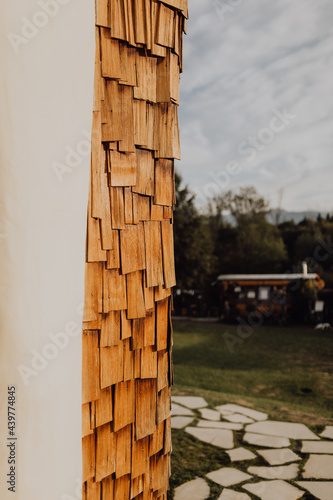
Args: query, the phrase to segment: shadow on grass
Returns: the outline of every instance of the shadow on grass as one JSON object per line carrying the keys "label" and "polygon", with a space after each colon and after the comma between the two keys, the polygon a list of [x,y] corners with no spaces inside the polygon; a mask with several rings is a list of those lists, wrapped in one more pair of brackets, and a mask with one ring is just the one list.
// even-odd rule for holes
{"label": "shadow on grass", "polygon": [[[173,449],[171,462],[172,466],[172,475],[170,479],[170,489],[168,493],[168,500],[172,498],[175,488],[198,477],[205,478],[206,474],[212,471],[228,465],[230,461],[227,455],[220,449],[200,441],[181,430],[173,430],[172,435]],[[222,487],[208,480],[211,490],[209,500],[217,499],[222,491]]]}

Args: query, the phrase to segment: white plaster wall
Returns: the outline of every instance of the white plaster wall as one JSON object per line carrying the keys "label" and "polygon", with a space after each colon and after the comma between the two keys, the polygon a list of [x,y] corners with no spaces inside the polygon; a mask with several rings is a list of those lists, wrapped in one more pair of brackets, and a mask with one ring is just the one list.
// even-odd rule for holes
{"label": "white plaster wall", "polygon": [[[0,8],[0,285],[0,498],[26,500],[72,500],[81,497],[76,490],[81,480],[81,327],[80,305],[83,301],[86,221],[90,156],[88,138],[92,120],[94,57],[94,0],[16,0],[1,2]],[[7,445],[7,386],[16,385],[17,399],[17,438],[16,493],[9,492],[6,482],[8,449]],[[67,152],[73,150],[80,153],[66,158]]]}

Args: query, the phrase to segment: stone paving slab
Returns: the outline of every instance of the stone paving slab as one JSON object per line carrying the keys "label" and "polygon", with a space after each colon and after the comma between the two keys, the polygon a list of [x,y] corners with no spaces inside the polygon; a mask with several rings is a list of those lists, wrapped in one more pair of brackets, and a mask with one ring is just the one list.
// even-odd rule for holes
{"label": "stone paving slab", "polygon": [[234,449],[226,452],[229,456],[232,462],[248,460],[252,460],[258,457],[248,449],[241,447],[238,448]]}
{"label": "stone paving slab", "polygon": [[331,482],[317,481],[316,482],[310,481],[300,481],[296,483],[302,488],[308,491],[313,495],[320,500],[332,500],[333,496],[333,485]]}
{"label": "stone paving slab", "polygon": [[187,426],[193,422],[193,417],[179,416],[173,416],[175,417],[171,417],[171,428],[174,429],[181,429]]}
{"label": "stone paving slab", "polygon": [[308,479],[312,478],[313,479],[329,479],[333,480],[333,455],[310,455],[310,456],[304,467],[303,477]]}
{"label": "stone paving slab", "polygon": [[[171,427],[178,429],[184,429],[187,433],[204,442],[223,449],[229,455],[230,461],[234,463],[235,467],[225,467],[207,474],[207,478],[224,487],[218,500],[250,500],[250,496],[227,488],[241,485],[244,490],[263,500],[297,500],[303,497],[305,489],[319,500],[333,500],[333,441],[333,426],[327,426],[318,438],[305,424],[288,422],[270,421],[267,414],[240,405],[228,404],[219,406],[215,409],[207,408],[208,404],[203,397],[172,396]],[[175,490],[174,500],[206,500],[210,495],[209,485],[204,479],[198,478],[183,485]],[[295,482],[303,491],[288,482],[296,479],[299,475],[299,463],[301,457],[290,449],[291,440],[302,441],[301,453],[309,455],[303,474],[304,481]],[[247,444],[263,448],[255,450],[270,466],[249,466],[246,473],[237,469],[237,463],[256,459],[257,455],[247,448]],[[234,431],[242,431],[245,425],[245,435],[241,436],[244,446],[234,447]],[[201,418],[193,428],[195,413],[191,410],[198,410]],[[247,482],[251,479],[258,482]]]}
{"label": "stone paving slab", "polygon": [[310,429],[303,424],[297,423],[284,422],[274,421],[267,421],[263,422],[257,422],[246,426],[246,431],[248,432],[267,435],[271,436],[275,436],[288,438],[296,440],[319,440],[320,438],[313,433]]}
{"label": "stone paving slab", "polygon": [[266,479],[279,479],[290,480],[294,479],[298,476],[299,472],[299,465],[295,464],[285,466],[261,467],[249,467],[248,470],[249,473],[260,477]]}
{"label": "stone paving slab", "polygon": [[297,500],[303,496],[304,492],[286,482],[282,480],[274,480],[272,481],[263,481],[258,483],[252,484],[243,485],[242,488],[257,496],[262,500]]}
{"label": "stone paving slab", "polygon": [[243,441],[248,443],[252,445],[265,447],[276,448],[284,448],[290,446],[290,440],[287,438],[272,436],[265,435],[246,432],[244,436]]}
{"label": "stone paving slab", "polygon": [[303,440],[302,445],[301,453],[327,454],[333,454],[333,442],[327,441],[304,441]]}
{"label": "stone paving slab", "polygon": [[218,422],[202,420],[199,420],[197,427],[204,428],[205,428],[228,429],[238,431],[243,429],[243,425],[241,424],[225,422]]}
{"label": "stone paving slab", "polygon": [[200,397],[182,396],[173,396],[172,398],[172,402],[177,403],[191,409],[197,409],[207,407],[208,405],[204,398]]}
{"label": "stone paving slab", "polygon": [[228,421],[238,423],[239,423],[247,424],[255,422],[250,418],[244,415],[235,413],[236,414],[227,415],[223,415],[223,418]]}
{"label": "stone paving slab", "polygon": [[188,482],[175,489],[174,500],[204,500],[208,498],[210,494],[210,489],[206,481],[200,477],[196,479]]}
{"label": "stone paving slab", "polygon": [[274,449],[260,450],[256,450],[258,454],[260,454],[269,464],[273,466],[280,465],[291,462],[299,461],[302,459],[298,455],[288,448],[281,449]]}
{"label": "stone paving slab", "polygon": [[200,413],[202,418],[205,419],[213,421],[220,421],[221,419],[221,413],[215,410],[205,408],[199,410]]}
{"label": "stone paving slab", "polygon": [[252,479],[252,476],[248,474],[233,468],[222,468],[207,474],[206,476],[213,481],[218,484],[222,486],[230,486],[241,483],[249,479]]}
{"label": "stone paving slab", "polygon": [[171,416],[191,416],[195,414],[189,409],[179,405],[175,403],[172,403]]}
{"label": "stone paving slab", "polygon": [[224,488],[222,493],[218,500],[251,500],[249,496],[248,495],[244,493],[238,492],[225,488]]}
{"label": "stone paving slab", "polygon": [[186,432],[200,440],[209,444],[225,449],[232,449],[234,446],[233,433],[231,430],[219,429],[212,429],[192,427],[186,427]]}
{"label": "stone paving slab", "polygon": [[333,439],[333,426],[326,426],[325,430],[323,432],[320,436],[324,438]]}
{"label": "stone paving slab", "polygon": [[220,406],[219,406],[215,408],[223,414],[228,414],[235,413],[242,414],[249,417],[254,420],[261,421],[267,420],[268,416],[267,413],[262,412],[245,407],[240,405],[232,404],[227,404]]}
{"label": "stone paving slab", "polygon": [[228,410],[220,410],[218,409],[222,407],[216,407],[216,410],[217,408],[219,412],[223,415],[231,415],[235,413],[234,411]]}

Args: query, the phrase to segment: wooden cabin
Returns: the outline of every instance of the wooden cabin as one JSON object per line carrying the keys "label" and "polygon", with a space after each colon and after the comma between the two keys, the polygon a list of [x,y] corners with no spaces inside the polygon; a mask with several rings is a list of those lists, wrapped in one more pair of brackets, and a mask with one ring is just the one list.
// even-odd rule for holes
{"label": "wooden cabin", "polygon": [[261,313],[264,317],[279,321],[286,320],[294,303],[294,298],[300,296],[309,298],[307,306],[314,308],[315,304],[311,304],[312,301],[316,302],[317,290],[324,288],[324,283],[316,273],[308,273],[305,268],[302,273],[268,274],[233,274],[221,275],[216,279],[220,285],[221,307],[222,316],[226,321],[241,317],[245,317],[252,313],[257,312]]}

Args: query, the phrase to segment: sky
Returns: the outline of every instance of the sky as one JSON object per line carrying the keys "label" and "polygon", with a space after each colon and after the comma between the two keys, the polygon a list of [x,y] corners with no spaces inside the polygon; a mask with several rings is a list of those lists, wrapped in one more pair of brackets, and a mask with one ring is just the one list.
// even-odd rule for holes
{"label": "sky", "polygon": [[189,0],[189,18],[184,43],[184,71],[181,77],[181,99],[179,113],[182,150],[182,160],[175,166],[196,196],[197,205],[203,208],[208,198],[227,190],[252,185],[275,207],[280,205],[287,210],[300,211],[311,210],[333,212],[333,0]]}

